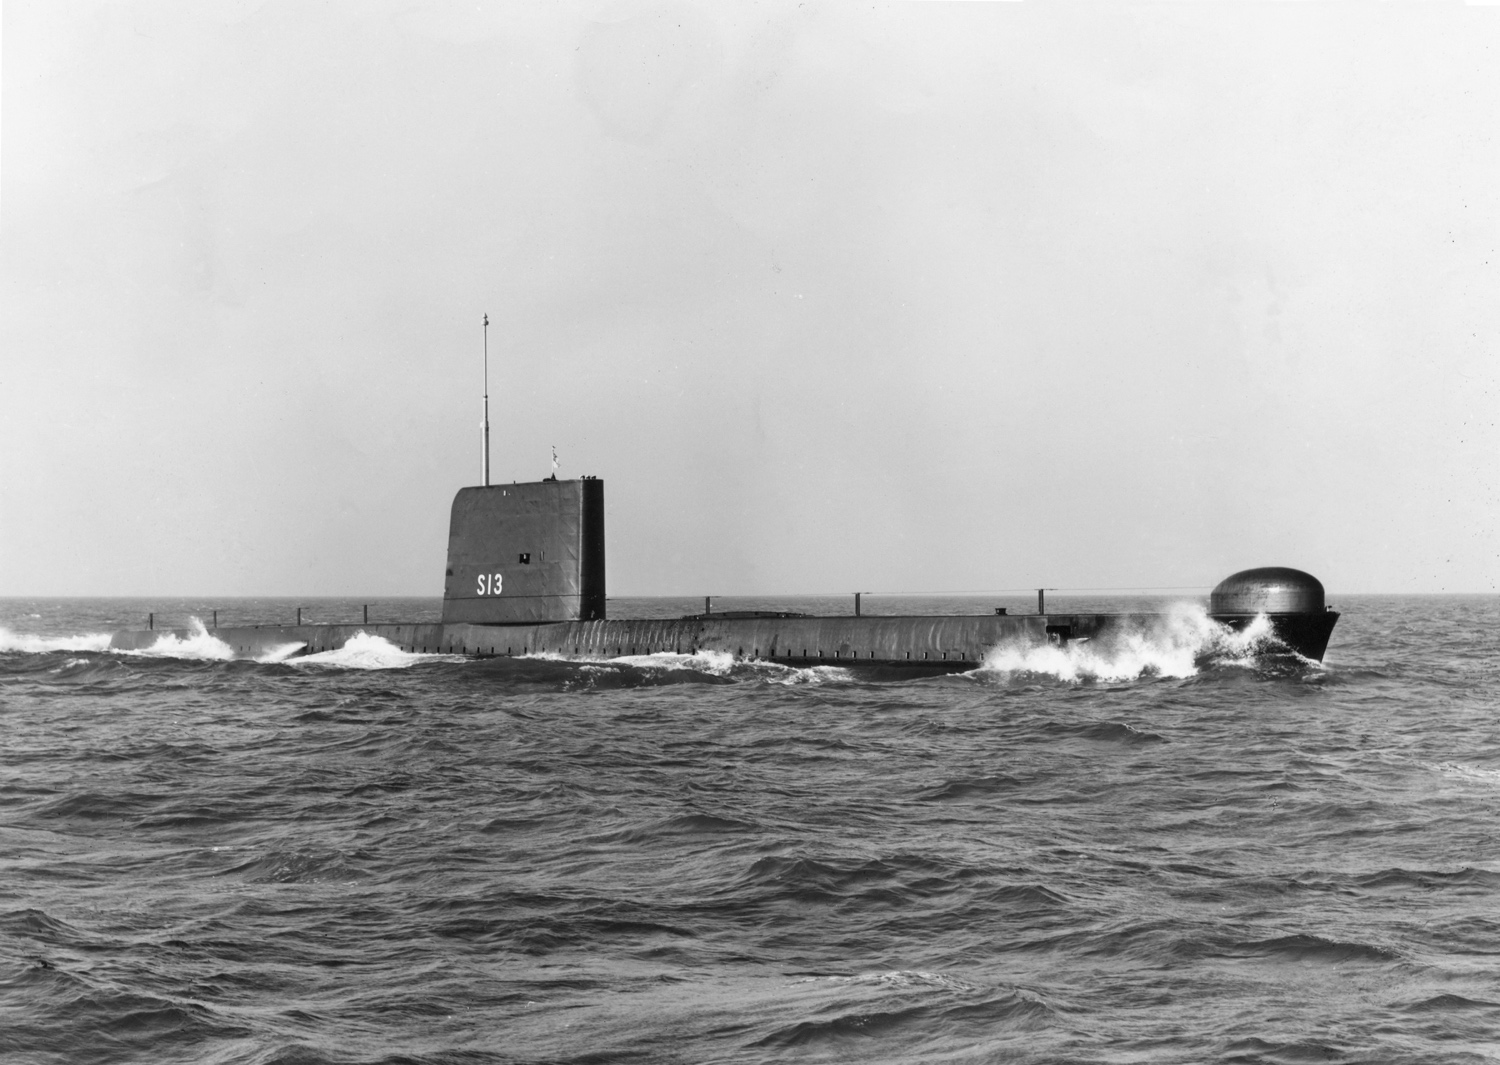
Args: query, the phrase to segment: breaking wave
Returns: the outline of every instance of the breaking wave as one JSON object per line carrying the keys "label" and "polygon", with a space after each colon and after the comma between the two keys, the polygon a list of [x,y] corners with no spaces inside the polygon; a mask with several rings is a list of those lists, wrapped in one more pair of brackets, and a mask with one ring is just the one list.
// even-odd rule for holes
{"label": "breaking wave", "polygon": [[14,652],[40,654],[59,652],[105,652],[131,656],[204,660],[228,660],[234,657],[233,649],[210,633],[199,619],[193,617],[185,634],[162,630],[150,646],[131,650],[111,648],[111,633],[91,633],[63,636],[42,636],[19,633],[0,626],[0,652]]}
{"label": "breaking wave", "polygon": [[263,664],[278,663],[286,661],[307,645],[305,641],[293,641],[273,646],[264,651],[256,657],[256,661]]}
{"label": "breaking wave", "polygon": [[40,654],[63,651],[112,653],[130,656],[218,661],[235,658],[233,649],[208,631],[200,619],[193,617],[183,633],[166,630],[159,631],[152,645],[136,649],[111,648],[111,633],[92,633],[64,636],[42,636],[15,633],[0,626],[0,652],[9,651]]}
{"label": "breaking wave", "polygon": [[407,652],[384,638],[361,631],[352,637],[340,648],[287,659],[301,644],[286,645],[272,650],[268,655],[280,654],[281,658],[262,657],[262,661],[279,661],[286,660],[288,664],[300,667],[307,666],[362,670],[402,669],[424,662],[470,662],[466,656],[428,653]]}
{"label": "breaking wave", "polygon": [[1061,645],[1007,641],[990,650],[977,673],[1041,674],[1072,682],[1094,680],[1115,681],[1150,676],[1183,678],[1195,675],[1203,665],[1253,665],[1260,652],[1287,649],[1274,635],[1270,621],[1262,614],[1241,632],[1212,619],[1201,604],[1178,603],[1163,614],[1097,638],[1072,640]]}
{"label": "breaking wave", "polygon": [[[208,631],[200,619],[193,617],[184,636],[168,631],[161,632],[150,646],[131,650],[115,649],[115,653],[133,656],[213,661],[226,661],[235,658],[235,653],[231,647]],[[104,649],[109,649],[107,636]]]}
{"label": "breaking wave", "polygon": [[64,651],[108,651],[111,638],[110,633],[98,633],[53,637],[48,637],[14,632],[8,628],[0,627],[0,652],[45,653]]}

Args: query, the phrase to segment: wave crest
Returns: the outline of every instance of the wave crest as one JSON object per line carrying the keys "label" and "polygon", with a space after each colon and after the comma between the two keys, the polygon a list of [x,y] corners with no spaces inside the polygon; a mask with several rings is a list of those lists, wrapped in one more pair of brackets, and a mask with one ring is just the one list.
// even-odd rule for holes
{"label": "wave crest", "polygon": [[63,651],[107,651],[112,637],[107,633],[97,633],[63,636],[41,636],[23,633],[17,633],[0,625],[0,652],[14,652],[40,654]]}
{"label": "wave crest", "polygon": [[[281,654],[281,658],[264,658],[265,661],[286,661],[290,666],[318,666],[347,669],[373,670],[405,668],[427,661],[465,662],[470,660],[466,656],[428,653],[407,652],[384,638],[361,631],[349,638],[340,648],[286,659],[284,655],[291,652],[284,647],[273,649],[268,655]],[[291,645],[292,650],[301,645]]]}
{"label": "wave crest", "polygon": [[233,648],[208,631],[200,619],[192,616],[185,636],[172,632],[161,632],[150,646],[134,650],[122,651],[118,653],[147,657],[157,657],[213,661],[227,661],[236,657]]}

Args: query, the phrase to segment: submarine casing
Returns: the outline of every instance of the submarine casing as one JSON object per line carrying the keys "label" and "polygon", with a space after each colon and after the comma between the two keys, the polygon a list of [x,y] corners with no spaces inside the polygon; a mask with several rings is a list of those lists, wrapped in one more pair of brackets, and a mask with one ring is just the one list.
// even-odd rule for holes
{"label": "submarine casing", "polygon": [[[688,654],[710,651],[798,666],[829,664],[887,667],[934,672],[974,670],[997,644],[1100,639],[1167,623],[1163,615],[1062,613],[1029,615],[855,616],[816,617],[774,612],[745,616],[707,614],[675,619],[607,619],[604,580],[604,493],[601,479],[585,478],[460,489],[452,507],[442,621],[435,624],[240,626],[213,630],[240,657],[262,657],[298,644],[293,655],[335,650],[359,633],[379,636],[406,651],[482,656],[557,655],[614,658],[669,652]],[[1242,571],[1220,583],[1211,597],[1210,616],[1238,630],[1264,615],[1281,641],[1307,658],[1321,660],[1338,615],[1324,607],[1322,584],[1302,571],[1271,568]],[[156,641],[158,630],[116,632],[111,647],[142,650]]]}
{"label": "submarine casing", "polygon": [[[711,652],[799,667],[827,665],[882,668],[907,673],[948,673],[975,670],[995,647],[1008,643],[1031,646],[1134,635],[1170,621],[1165,614],[1053,614],[1039,615],[840,616],[826,617],[743,618],[715,615],[668,619],[606,619],[534,623],[490,624],[461,623],[234,626],[211,630],[238,658],[289,657],[339,649],[358,634],[377,635],[405,651],[483,657],[551,656],[614,659],[665,653],[693,654]],[[1331,612],[1320,615],[1267,615],[1279,639],[1307,658],[1319,658],[1338,615]],[[168,632],[182,640],[192,635],[187,630],[128,630],[114,634],[112,648],[143,651]],[[1216,619],[1241,629],[1256,616],[1227,615]]]}

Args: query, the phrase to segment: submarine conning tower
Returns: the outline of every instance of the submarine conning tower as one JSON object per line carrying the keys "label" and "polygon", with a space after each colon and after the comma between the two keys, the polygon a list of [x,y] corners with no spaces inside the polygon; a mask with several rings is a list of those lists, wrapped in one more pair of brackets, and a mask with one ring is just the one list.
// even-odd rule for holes
{"label": "submarine conning tower", "polygon": [[1286,567],[1264,567],[1237,572],[1219,583],[1210,594],[1209,616],[1236,629],[1242,629],[1260,615],[1268,616],[1279,639],[1306,657],[1321,661],[1339,614],[1327,608],[1324,588],[1319,580],[1306,572]]}
{"label": "submarine conning tower", "polygon": [[603,481],[587,476],[578,480],[547,480],[459,489],[452,505],[442,623],[503,624],[599,620],[606,618]]}

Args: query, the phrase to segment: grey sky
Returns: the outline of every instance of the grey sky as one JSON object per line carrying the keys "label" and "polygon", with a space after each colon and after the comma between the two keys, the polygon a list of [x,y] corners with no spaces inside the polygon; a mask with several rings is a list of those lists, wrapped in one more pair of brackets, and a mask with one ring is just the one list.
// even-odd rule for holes
{"label": "grey sky", "polygon": [[0,594],[440,594],[450,498],[479,477],[480,315],[489,313],[496,479],[544,477],[556,444],[565,476],[596,474],[607,481],[611,595],[1205,585],[1247,565],[1298,565],[1338,591],[1495,591],[1500,585],[1500,146],[1500,8],[1444,5],[761,5],[392,3],[8,3],[4,3],[0,206]]}

